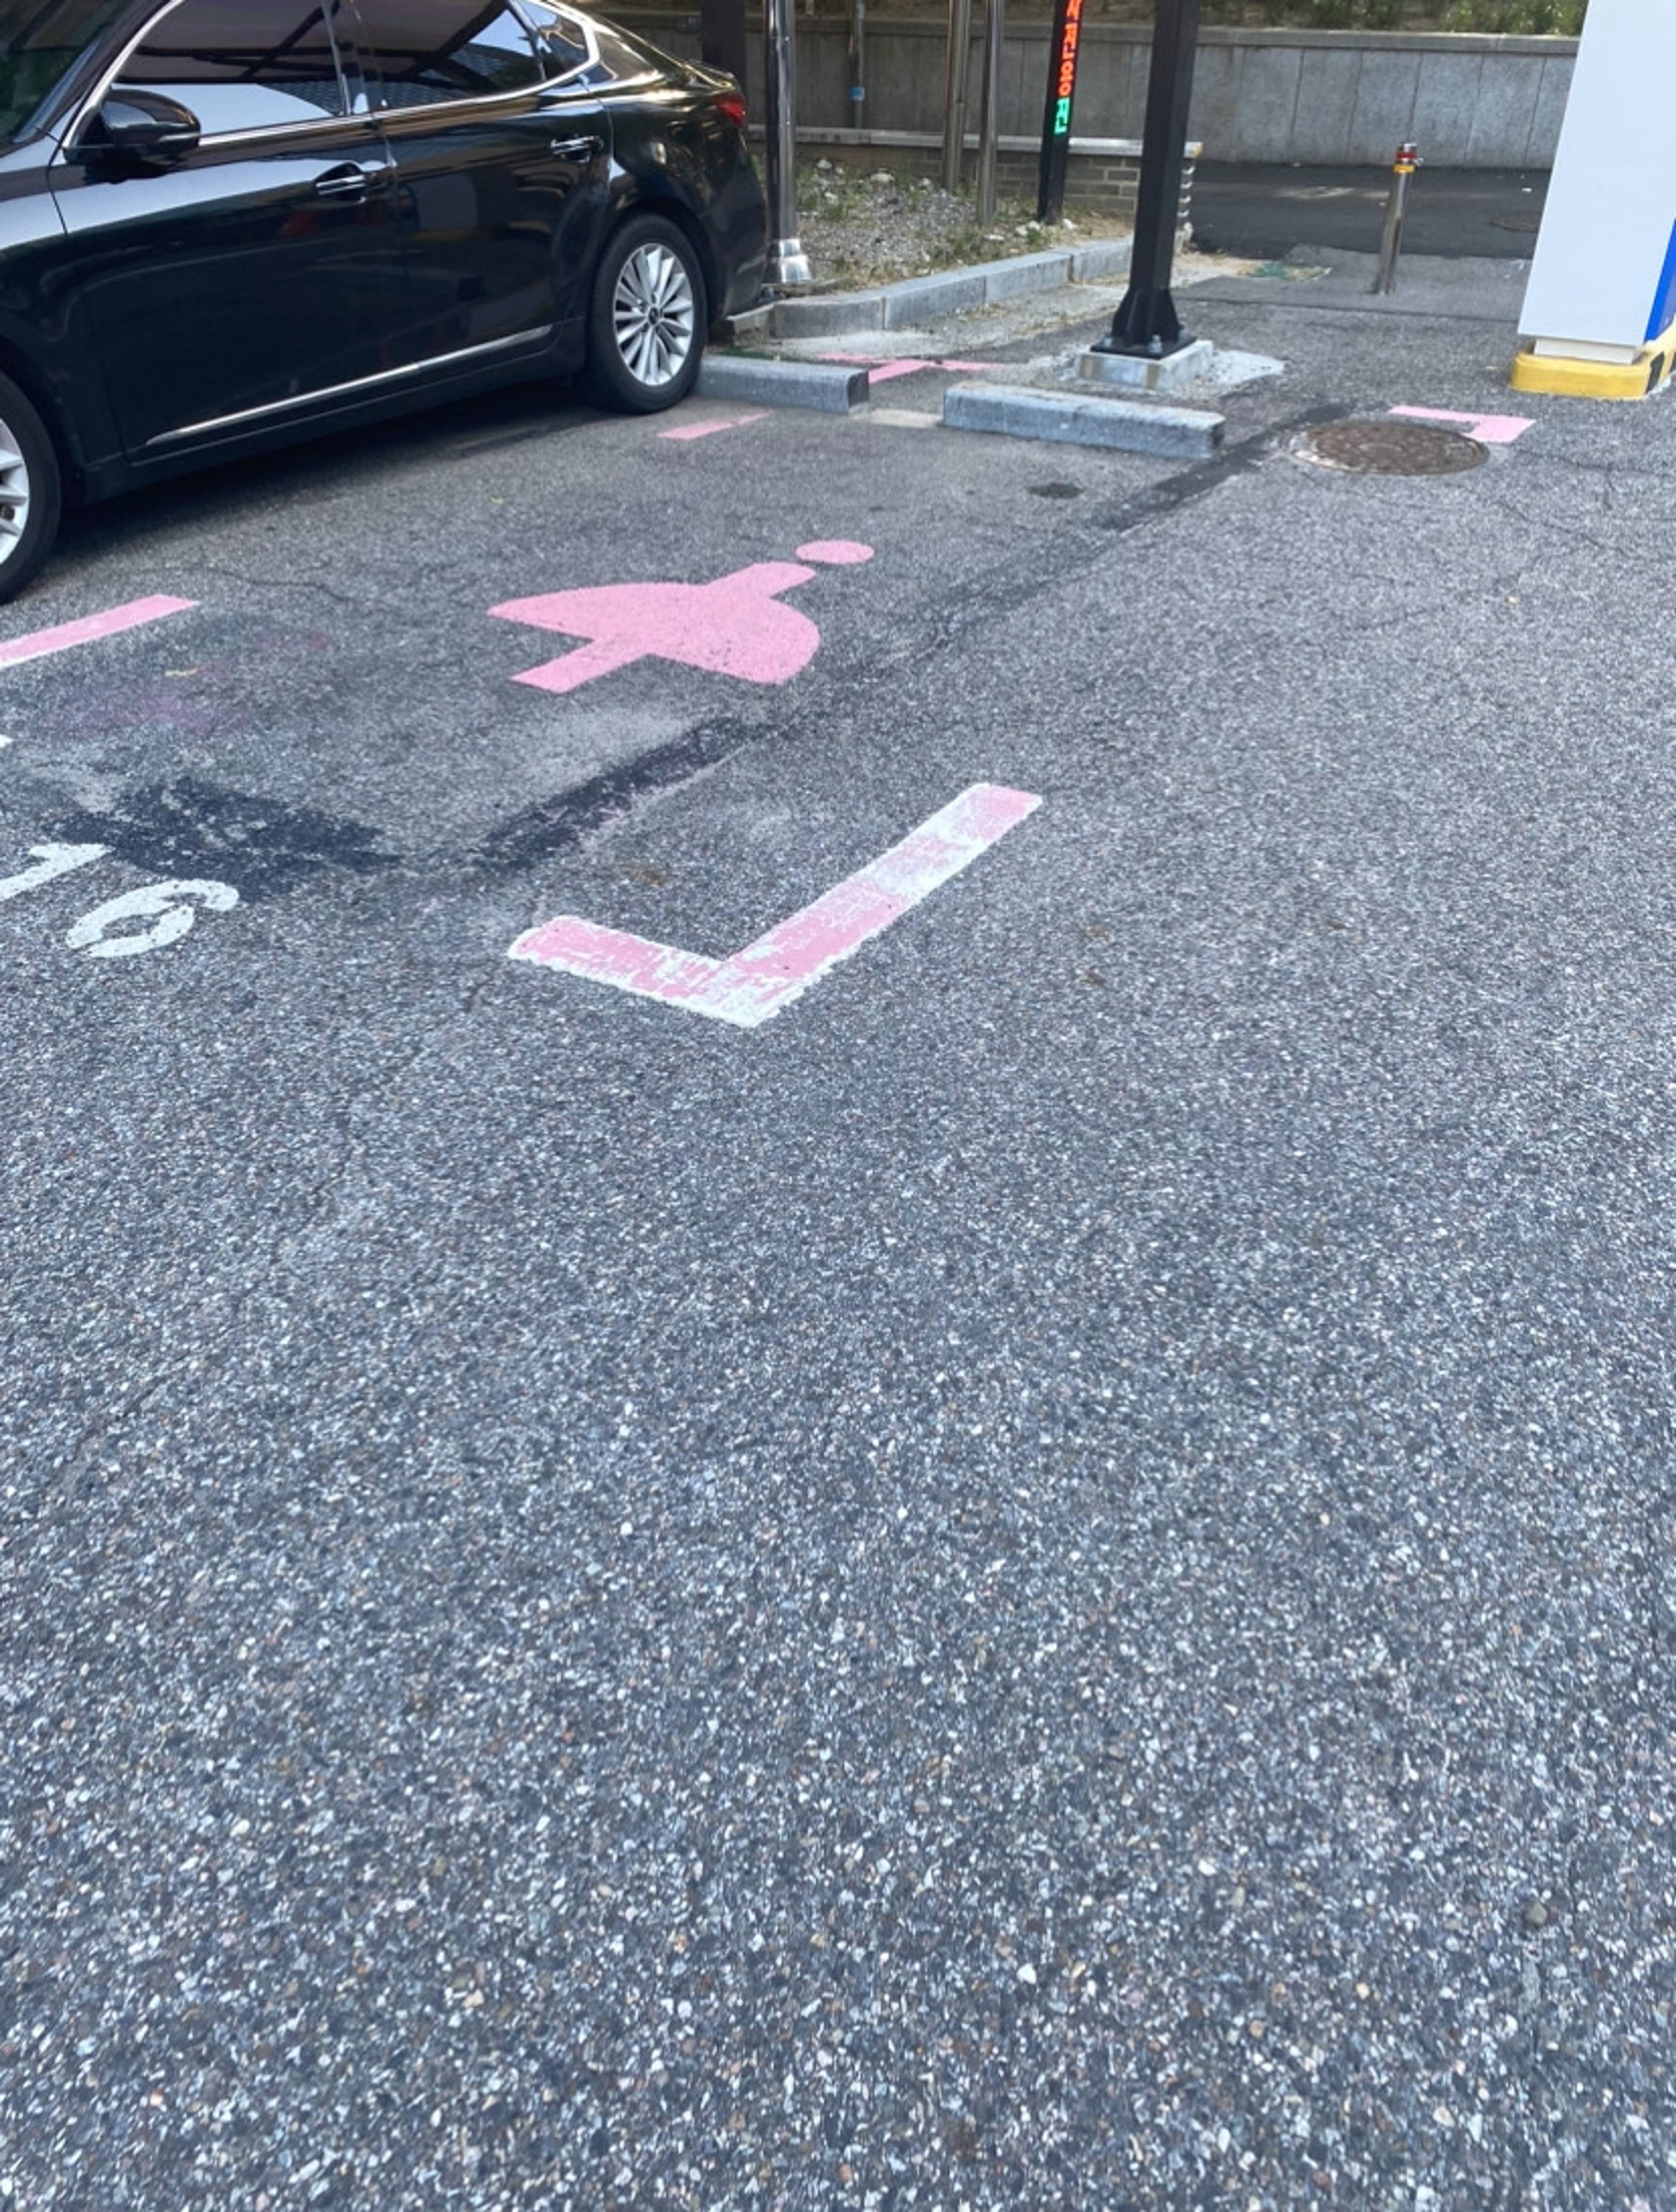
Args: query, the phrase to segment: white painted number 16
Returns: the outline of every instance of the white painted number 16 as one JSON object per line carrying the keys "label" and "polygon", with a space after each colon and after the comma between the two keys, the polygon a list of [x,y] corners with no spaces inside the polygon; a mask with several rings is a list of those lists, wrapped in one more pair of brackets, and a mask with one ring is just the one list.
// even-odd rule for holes
{"label": "white painted number 16", "polygon": [[[226,912],[239,905],[239,893],[230,884],[211,879],[172,879],[142,887],[107,901],[75,923],[65,936],[67,948],[103,959],[130,957],[162,949],[180,939],[194,927],[198,906],[213,912]],[[42,887],[105,856],[108,849],[102,845],[46,843],[28,848],[35,866],[0,882],[0,903]],[[124,929],[122,924],[150,920],[150,927]]]}

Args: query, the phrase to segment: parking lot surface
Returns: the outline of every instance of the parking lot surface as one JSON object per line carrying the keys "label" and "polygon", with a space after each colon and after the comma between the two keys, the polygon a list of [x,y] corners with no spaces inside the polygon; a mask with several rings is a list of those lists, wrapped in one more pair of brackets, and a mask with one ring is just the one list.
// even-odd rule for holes
{"label": "parking lot surface", "polygon": [[88,516],[0,630],[0,2197],[23,2207],[1063,2207],[1665,2208],[1676,2203],[1673,1684],[1671,779],[1661,556],[1676,477],[1667,410],[1524,404],[1532,426],[1470,473],[1423,480],[1335,474],[1291,450],[1301,424],[1408,404],[1505,414],[1506,297],[1490,274],[1388,315],[1287,282],[1207,287],[1194,325],[1288,364],[1231,399],[1224,457],[1196,468],[923,428],[938,373],[891,380],[892,421],[716,407],[629,422],[527,393],[288,455]]}

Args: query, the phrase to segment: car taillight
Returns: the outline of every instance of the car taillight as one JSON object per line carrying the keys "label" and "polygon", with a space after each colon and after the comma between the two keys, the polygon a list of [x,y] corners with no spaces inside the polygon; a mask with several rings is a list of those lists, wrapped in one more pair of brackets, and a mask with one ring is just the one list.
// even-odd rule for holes
{"label": "car taillight", "polygon": [[718,112],[743,132],[746,129],[747,114],[747,101],[742,92],[734,90],[722,93],[716,96],[715,105]]}

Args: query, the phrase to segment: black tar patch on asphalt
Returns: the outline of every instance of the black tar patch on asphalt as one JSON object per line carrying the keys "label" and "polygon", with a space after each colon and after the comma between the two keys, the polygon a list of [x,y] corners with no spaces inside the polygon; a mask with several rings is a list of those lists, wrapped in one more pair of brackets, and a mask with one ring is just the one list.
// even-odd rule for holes
{"label": "black tar patch on asphalt", "polygon": [[512,816],[488,835],[479,850],[478,866],[491,874],[516,874],[555,853],[575,848],[626,813],[641,799],[685,783],[740,750],[754,734],[752,726],[734,716],[713,717],[665,744]]}
{"label": "black tar patch on asphalt", "polygon": [[146,872],[170,877],[211,876],[229,881],[249,903],[283,895],[323,871],[333,869],[366,875],[395,865],[395,858],[380,848],[375,833],[364,825],[273,799],[228,789],[189,775],[129,793],[107,811],[81,811],[63,821],[53,834],[69,842],[101,844],[114,856]]}

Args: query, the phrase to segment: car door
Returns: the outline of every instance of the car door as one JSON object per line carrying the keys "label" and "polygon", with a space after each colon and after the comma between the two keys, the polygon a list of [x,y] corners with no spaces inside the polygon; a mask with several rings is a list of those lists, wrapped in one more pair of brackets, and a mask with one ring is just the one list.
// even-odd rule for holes
{"label": "car door", "polygon": [[[73,127],[54,182],[61,216],[76,244],[82,290],[121,436],[131,458],[165,459],[180,444],[264,428],[320,405],[323,395],[375,383],[395,366],[407,313],[392,169],[380,129],[340,62],[340,0],[174,0],[116,58],[106,87]],[[126,94],[178,102],[202,127],[196,149],[168,160],[114,155],[101,141],[102,107]]]}
{"label": "car door", "polygon": [[406,342],[412,358],[425,362],[494,350],[539,349],[564,323],[585,313],[585,285],[604,209],[610,125],[599,94],[576,80],[576,58],[558,40],[543,46],[516,9],[489,0],[353,0],[352,17],[361,68],[395,164],[405,247],[412,325]]}

